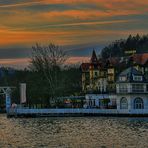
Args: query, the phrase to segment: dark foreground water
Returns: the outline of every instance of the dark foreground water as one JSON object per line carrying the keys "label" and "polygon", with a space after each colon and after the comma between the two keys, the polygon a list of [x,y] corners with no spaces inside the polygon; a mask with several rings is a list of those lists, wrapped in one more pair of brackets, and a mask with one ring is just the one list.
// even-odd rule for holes
{"label": "dark foreground water", "polygon": [[4,115],[0,115],[0,148],[32,148],[32,147],[36,148],[40,147],[49,148],[148,148],[148,118],[122,118],[100,117],[70,117],[50,118],[52,117],[44,118],[11,118],[7,119]]}

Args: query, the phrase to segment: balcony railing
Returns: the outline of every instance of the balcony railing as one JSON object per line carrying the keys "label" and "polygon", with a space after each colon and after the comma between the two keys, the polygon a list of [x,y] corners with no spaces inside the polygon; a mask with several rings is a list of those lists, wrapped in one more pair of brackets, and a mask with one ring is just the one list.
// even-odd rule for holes
{"label": "balcony railing", "polygon": [[148,93],[146,90],[142,89],[120,89],[116,92],[119,93]]}
{"label": "balcony railing", "polygon": [[138,93],[139,92],[140,93],[145,92],[144,89],[132,89],[133,94],[134,93]]}

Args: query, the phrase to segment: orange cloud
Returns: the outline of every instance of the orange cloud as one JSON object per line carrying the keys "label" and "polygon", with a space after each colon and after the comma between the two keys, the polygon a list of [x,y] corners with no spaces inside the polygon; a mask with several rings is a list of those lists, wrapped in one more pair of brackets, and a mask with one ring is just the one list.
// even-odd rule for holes
{"label": "orange cloud", "polygon": [[51,42],[55,42],[59,41],[59,44],[65,44],[66,40],[65,38],[64,40],[64,36],[66,39],[66,36],[70,36],[72,32],[56,31],[47,32],[43,31],[44,32],[38,31],[34,32],[30,31],[12,31],[8,29],[0,29],[0,45],[18,44],[24,44],[22,45],[26,44],[30,46],[32,44],[37,43],[35,42],[40,42],[45,43],[51,41]]}
{"label": "orange cloud", "polygon": [[93,4],[97,5],[102,6],[109,9],[127,8],[132,8],[137,9],[137,7],[141,7],[140,8],[144,6],[148,5],[148,1],[146,0],[140,0],[142,1],[136,0],[90,0],[92,1],[88,0],[38,0],[38,2],[46,4],[67,4],[72,5],[81,4],[85,3],[83,4]]}
{"label": "orange cloud", "polygon": [[135,14],[139,14],[142,12],[135,10],[113,10],[115,11],[111,10],[106,11],[92,10],[89,11],[85,10],[70,10],[66,11],[58,12],[60,11],[55,11],[43,13],[39,14],[42,15],[44,18],[49,19],[53,18],[53,20],[56,20],[60,18],[66,18],[64,17],[79,19],[84,20],[100,18],[109,17],[117,16],[128,15]]}
{"label": "orange cloud", "polygon": [[0,8],[5,8],[16,7],[25,6],[29,6],[35,4],[40,4],[40,1],[33,1],[31,2],[20,2],[12,4],[10,4],[0,5]]}
{"label": "orange cloud", "polygon": [[22,69],[28,66],[30,59],[28,58],[19,58],[17,59],[0,59],[0,66],[6,66],[15,68]]}
{"label": "orange cloud", "polygon": [[16,59],[0,59],[0,65],[14,65],[20,63],[18,64],[23,64],[27,65],[30,60],[29,58],[20,58]]}
{"label": "orange cloud", "polygon": [[[30,59],[28,58],[19,58],[15,59],[0,59],[0,66],[9,66],[17,68],[24,68],[28,66],[30,62]],[[88,62],[90,59],[90,57],[69,57],[65,64],[78,64],[84,62]]]}
{"label": "orange cloud", "polygon": [[66,64],[78,64],[84,62],[88,62],[90,59],[90,57],[82,57],[78,56],[80,57],[70,57],[66,62]]}
{"label": "orange cloud", "polygon": [[75,3],[108,3],[106,2],[111,3],[116,3],[120,2],[127,3],[135,2],[142,3],[146,3],[147,2],[148,4],[148,1],[146,0],[141,1],[137,0],[90,0],[92,1],[88,0],[38,0],[38,2],[43,3],[53,4],[54,3],[67,3],[65,4],[70,3],[70,4]]}
{"label": "orange cloud", "polygon": [[[89,25],[87,26],[94,25],[108,25],[117,23],[123,23],[127,24],[133,21],[122,20],[120,21],[114,21],[94,22],[77,23],[65,24],[57,24],[57,28],[51,28],[50,30],[50,24],[47,28],[49,27],[49,29],[44,31],[36,31],[14,30],[10,28],[2,27],[0,27],[0,46],[5,46],[18,45],[26,46],[26,45],[30,47],[36,43],[36,42],[44,44],[48,44],[50,42],[54,42],[55,44],[64,45],[84,44],[89,43],[103,42],[111,39],[112,37],[112,40],[127,36],[130,34],[140,33],[144,34],[147,30],[143,29],[125,30],[119,30],[101,29],[103,30],[96,29],[92,27],[86,30],[81,28],[84,26]],[[63,29],[63,27],[67,27],[68,26],[80,26],[82,27],[73,30],[74,29]]]}
{"label": "orange cloud", "polygon": [[[82,30],[81,28],[76,30],[65,30],[61,28],[49,29],[48,31],[27,31],[13,30],[5,28],[1,28],[0,31],[0,44],[1,46],[5,46],[13,44],[19,44],[31,46],[37,42],[44,44],[44,43],[53,42],[57,44],[63,45],[74,44],[88,43],[93,42],[97,40],[100,41],[104,40],[104,37],[107,36],[117,35],[121,35],[127,31],[121,31],[119,30],[115,32],[114,30],[98,30],[94,29]],[[124,20],[122,21],[115,21],[97,22],[79,23],[65,24],[61,25],[61,27],[63,26],[67,27],[66,26],[85,25],[101,25],[105,24],[122,23],[128,23],[128,21]]]}

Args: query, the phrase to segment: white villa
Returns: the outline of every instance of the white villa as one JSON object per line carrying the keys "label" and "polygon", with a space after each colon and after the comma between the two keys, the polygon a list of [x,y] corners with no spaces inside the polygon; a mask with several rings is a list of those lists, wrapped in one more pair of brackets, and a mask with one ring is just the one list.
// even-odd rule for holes
{"label": "white villa", "polygon": [[121,73],[118,78],[116,85],[117,101],[117,110],[120,112],[128,112],[128,113],[137,111],[140,112],[147,112],[148,114],[148,83],[143,74],[134,68],[132,66]]}
{"label": "white villa", "polygon": [[131,114],[133,113],[148,114],[148,82],[142,73],[135,68],[134,67],[130,67],[119,74],[119,75],[116,82],[116,94],[86,94],[85,99],[86,97],[86,101],[85,108],[105,108],[103,107],[109,108],[113,107],[115,109],[120,113]]}

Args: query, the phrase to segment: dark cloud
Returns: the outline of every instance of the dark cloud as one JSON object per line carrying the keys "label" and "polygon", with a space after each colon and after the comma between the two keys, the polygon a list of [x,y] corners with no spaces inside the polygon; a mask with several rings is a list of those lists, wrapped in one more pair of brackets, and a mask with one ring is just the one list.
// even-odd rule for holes
{"label": "dark cloud", "polygon": [[0,48],[0,59],[8,59],[11,58],[9,59],[18,58],[30,57],[31,55],[31,48],[27,47],[23,47],[22,46],[18,47],[9,47],[5,48],[7,47]]}

